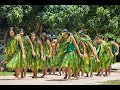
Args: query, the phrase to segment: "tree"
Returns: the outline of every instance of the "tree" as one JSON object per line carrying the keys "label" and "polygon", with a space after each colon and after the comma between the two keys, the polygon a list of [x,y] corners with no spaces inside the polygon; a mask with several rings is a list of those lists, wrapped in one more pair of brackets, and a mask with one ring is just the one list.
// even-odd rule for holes
{"label": "tree", "polygon": [[16,26],[17,26],[22,23],[22,18],[23,20],[24,15],[29,14],[29,13],[31,10],[33,8],[28,5],[4,5],[0,7],[0,17],[2,18],[6,18],[9,24],[9,25]]}
{"label": "tree", "polygon": [[88,13],[89,11],[89,6],[85,5],[50,5],[46,7],[45,11],[43,11],[40,15],[41,18],[40,18],[43,23],[43,25],[45,28],[49,28],[54,31],[57,30],[58,30],[58,34],[59,33],[61,29],[66,28],[73,32],[75,30],[81,29],[83,28],[83,24],[81,22],[82,17]]}

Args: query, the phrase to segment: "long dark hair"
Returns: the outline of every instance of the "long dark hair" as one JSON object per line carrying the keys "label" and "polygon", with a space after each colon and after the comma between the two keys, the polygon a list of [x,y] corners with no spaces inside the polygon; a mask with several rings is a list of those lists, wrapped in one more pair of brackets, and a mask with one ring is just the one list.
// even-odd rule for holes
{"label": "long dark hair", "polygon": [[[10,28],[12,27],[9,27],[6,33],[4,40],[4,45],[6,46],[9,38],[11,38],[10,34],[8,33],[12,30]],[[12,31],[13,29],[15,36],[17,34],[16,30],[13,26],[13,28]]]}

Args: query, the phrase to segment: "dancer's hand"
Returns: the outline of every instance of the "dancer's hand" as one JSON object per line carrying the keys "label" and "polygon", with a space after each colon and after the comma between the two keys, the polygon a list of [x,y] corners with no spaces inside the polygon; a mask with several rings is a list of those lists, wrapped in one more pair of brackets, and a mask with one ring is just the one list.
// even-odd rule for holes
{"label": "dancer's hand", "polygon": [[25,55],[22,55],[22,59],[25,60],[26,56],[25,58]]}
{"label": "dancer's hand", "polygon": [[85,57],[86,57],[86,54],[82,55]]}
{"label": "dancer's hand", "polygon": [[117,57],[118,53],[118,52],[116,52],[115,54]]}
{"label": "dancer's hand", "polygon": [[44,56],[41,57],[43,61],[45,60]]}
{"label": "dancer's hand", "polygon": [[81,54],[80,53],[80,57],[84,58],[85,57]]}
{"label": "dancer's hand", "polygon": [[100,62],[97,58],[97,63],[101,63]]}
{"label": "dancer's hand", "polygon": [[36,54],[33,50],[32,54],[35,58]]}

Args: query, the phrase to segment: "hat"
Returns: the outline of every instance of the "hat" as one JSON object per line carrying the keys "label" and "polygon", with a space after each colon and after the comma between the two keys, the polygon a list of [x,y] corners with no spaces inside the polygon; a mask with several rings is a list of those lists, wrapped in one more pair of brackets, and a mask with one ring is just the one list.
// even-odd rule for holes
{"label": "hat", "polygon": [[53,34],[52,39],[56,39],[57,38],[55,34],[54,36]]}
{"label": "hat", "polygon": [[67,33],[70,34],[70,31],[69,33],[67,29],[63,29],[62,32],[62,36]]}
{"label": "hat", "polygon": [[44,32],[40,35],[43,36],[47,36],[45,32]]}
{"label": "hat", "polygon": [[50,37],[51,37],[51,34],[48,34],[45,36]]}

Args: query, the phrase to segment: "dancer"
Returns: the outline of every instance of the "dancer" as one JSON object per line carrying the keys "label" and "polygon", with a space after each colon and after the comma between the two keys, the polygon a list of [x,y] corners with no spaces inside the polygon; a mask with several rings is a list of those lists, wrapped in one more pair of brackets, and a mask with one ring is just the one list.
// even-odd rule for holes
{"label": "dancer", "polygon": [[6,34],[5,39],[5,48],[7,56],[7,59],[6,59],[8,63],[7,63],[6,67],[10,69],[15,70],[15,79],[18,79],[19,78],[19,74],[21,66],[21,61],[24,60],[25,60],[25,52],[23,43],[20,35],[16,35],[16,32],[14,28],[12,27],[10,27]]}
{"label": "dancer", "polygon": [[[81,51],[84,56],[85,58],[86,56],[86,47],[82,40],[83,36],[82,38],[82,35],[79,35],[79,34],[75,32],[74,35],[75,38],[77,43],[80,50],[80,53]],[[80,71],[82,71],[82,75],[81,76],[83,76],[84,72],[83,65],[85,64],[83,64],[85,60],[83,60],[85,59],[81,57],[79,58],[78,59],[79,63],[78,66],[76,65],[77,66],[76,69],[75,73],[74,74],[74,78],[78,78],[78,76],[80,76]],[[76,60],[76,62],[77,62],[77,61]]]}
{"label": "dancer", "polygon": [[40,77],[43,78],[47,76],[48,65],[49,67],[50,65],[50,61],[52,53],[52,48],[50,40],[47,38],[46,33],[42,33],[41,37],[43,49],[44,59],[44,61],[42,61],[42,67],[43,75]]}
{"label": "dancer", "polygon": [[[80,68],[82,72],[82,76],[81,74],[82,78],[84,76],[84,72],[88,73],[87,74],[87,78],[89,76],[89,72],[90,72],[90,76],[92,76],[92,73],[93,69],[92,71],[93,66],[92,68],[93,64],[92,66],[93,62],[95,65],[95,58],[98,63],[99,61],[97,55],[93,46],[91,42],[91,41],[90,37],[86,35],[83,33],[79,33],[79,35],[76,34],[75,36],[77,40],[78,39],[80,44],[78,44],[80,48],[81,52],[83,52],[84,57],[87,57],[84,59],[85,58],[81,59],[81,60],[80,64],[81,62],[80,66],[82,66]],[[80,45],[81,43],[81,47]]]}
{"label": "dancer", "polygon": [[57,59],[58,61],[57,55],[58,51],[57,53],[57,38],[54,34],[52,37],[51,47],[52,45],[52,57],[50,61],[50,67],[51,65],[50,70],[50,75],[53,71],[54,76],[55,75],[57,64]]}
{"label": "dancer", "polygon": [[84,56],[81,54],[75,39],[73,36],[73,35],[70,34],[67,30],[68,29],[64,29],[62,33],[63,38],[66,40],[66,48],[65,55],[63,59],[63,61],[61,67],[64,67],[65,69],[65,74],[66,74],[64,78],[65,79],[67,79],[67,75],[69,80],[70,79],[71,79],[72,70],[74,73],[76,62],[77,64],[79,63],[74,61],[77,60],[76,55],[75,51],[76,52],[77,51],[79,56],[82,57]]}
{"label": "dancer", "polygon": [[[21,67],[22,67],[21,70],[21,78],[25,79],[26,78],[26,74],[27,68],[29,68],[28,64],[29,66],[29,62],[32,57],[31,58],[32,55],[35,56],[35,52],[33,46],[33,45],[30,39],[26,34],[25,36],[25,32],[22,27],[19,32],[20,35],[22,39],[24,46],[25,51],[26,59],[23,63]],[[31,49],[31,50],[30,51],[30,49]],[[31,53],[32,53],[32,54],[31,55]]]}
{"label": "dancer", "polygon": [[[61,76],[63,74],[64,76],[65,68],[63,67],[61,67],[62,62],[65,55],[65,51],[67,47],[66,42],[66,40],[61,36],[63,35],[59,35],[57,38],[57,50],[58,54],[57,52],[58,58],[57,60],[56,58],[57,62],[56,60],[57,64],[57,65],[60,77]],[[61,73],[61,68],[62,70],[62,74]]]}
{"label": "dancer", "polygon": [[[105,75],[107,76],[111,74],[111,66],[112,62],[114,64],[116,61],[116,56],[118,55],[119,51],[119,45],[115,42],[111,40],[111,39],[106,36],[105,36],[104,40],[105,38],[105,40],[109,45],[112,51],[113,55],[114,55],[113,60],[111,59],[108,61],[109,65],[107,70],[106,68],[106,74]],[[108,71],[108,75],[107,73]],[[114,49],[114,47],[115,47],[115,48]],[[116,50],[116,51],[115,52],[115,50]]]}
{"label": "dancer", "polygon": [[97,40],[97,52],[98,58],[100,61],[100,63],[98,65],[98,75],[100,75],[104,76],[104,70],[108,68],[109,64],[108,66],[109,63],[108,62],[110,59],[111,58],[112,60],[113,56],[110,46],[103,40],[102,41],[102,36],[98,36],[96,40]]}
{"label": "dancer", "polygon": [[42,61],[43,60],[44,60],[43,54],[42,43],[36,36],[35,33],[31,33],[31,40],[33,44],[33,49],[34,47],[35,53],[37,55],[33,56],[32,55],[32,59],[30,67],[32,69],[33,73],[33,77],[31,78],[35,79],[33,78],[37,79],[38,69],[42,69],[42,63],[41,65]]}

